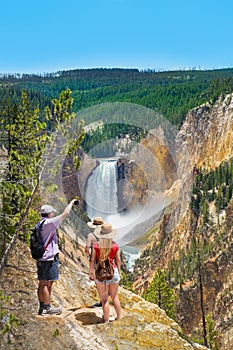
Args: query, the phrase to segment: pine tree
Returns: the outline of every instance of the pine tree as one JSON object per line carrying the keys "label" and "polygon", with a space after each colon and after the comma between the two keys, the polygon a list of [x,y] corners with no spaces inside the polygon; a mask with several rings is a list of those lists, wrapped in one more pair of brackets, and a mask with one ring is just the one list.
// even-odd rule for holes
{"label": "pine tree", "polygon": [[157,269],[157,270],[150,285],[147,289],[143,296],[147,301],[158,304],[159,307],[166,311],[166,312],[170,317],[175,318],[176,314],[176,297],[175,293],[172,288],[169,287],[166,281],[165,274],[159,269]]}
{"label": "pine tree", "polygon": [[[28,98],[26,92],[22,93],[21,103],[12,106],[10,99],[1,109],[1,117],[0,121],[2,127],[3,143],[8,152],[8,157],[7,162],[8,166],[3,175],[0,184],[1,205],[2,204],[0,220],[1,227],[0,238],[0,256],[3,257],[0,267],[0,273],[7,259],[7,255],[17,239],[20,232],[24,226],[27,218],[35,221],[36,212],[32,210],[33,201],[36,200],[36,194],[40,181],[42,173],[47,165],[42,156],[46,146],[47,151],[46,158],[53,150],[56,137],[60,134],[67,135],[67,126],[71,125],[73,119],[76,114],[70,112],[73,102],[70,89],[62,92],[59,98],[52,100],[53,108],[52,112],[47,106],[46,111],[47,120],[51,123],[52,131],[49,135],[46,123],[39,122],[39,109],[32,108]],[[64,148],[64,152],[73,156],[74,165],[77,170],[80,162],[75,153],[84,136],[83,123],[82,120],[77,127],[75,139],[68,139],[67,143]]]}
{"label": "pine tree", "polygon": [[206,321],[207,337],[207,342],[210,349],[215,350],[219,350],[219,349],[216,338],[217,338],[219,332],[215,331],[214,321],[212,318],[211,313],[208,313],[206,317]]}
{"label": "pine tree", "polygon": [[0,250],[1,256],[13,235],[17,224],[30,198],[38,178],[39,166],[39,162],[46,143],[47,137],[45,133],[46,124],[39,121],[39,110],[31,108],[26,92],[23,91],[20,104],[12,106],[9,100],[5,109],[2,113],[1,124],[4,135],[2,141],[8,153],[7,166],[4,176],[0,184],[2,211],[0,221],[2,229],[0,234],[2,244]]}

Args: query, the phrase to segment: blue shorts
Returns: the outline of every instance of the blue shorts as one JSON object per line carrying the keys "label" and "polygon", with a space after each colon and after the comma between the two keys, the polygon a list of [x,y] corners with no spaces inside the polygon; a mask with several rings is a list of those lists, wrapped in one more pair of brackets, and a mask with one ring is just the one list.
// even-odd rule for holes
{"label": "blue shorts", "polygon": [[114,277],[110,280],[105,281],[101,282],[97,280],[95,280],[95,283],[108,284],[106,285],[111,284],[119,283],[120,279],[119,272],[117,267],[114,267]]}
{"label": "blue shorts", "polygon": [[37,260],[37,270],[38,280],[51,281],[58,280],[59,278],[59,265],[58,254],[54,256],[54,260],[48,261],[41,261]]}

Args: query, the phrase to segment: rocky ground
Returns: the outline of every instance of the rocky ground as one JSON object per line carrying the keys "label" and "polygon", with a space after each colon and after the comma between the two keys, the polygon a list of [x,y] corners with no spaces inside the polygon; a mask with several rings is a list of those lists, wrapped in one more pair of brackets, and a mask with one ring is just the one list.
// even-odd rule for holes
{"label": "rocky ground", "polygon": [[1,301],[2,311],[7,311],[2,321],[1,328],[8,323],[10,314],[15,315],[19,325],[13,325],[5,335],[0,337],[0,349],[29,350],[62,350],[66,349],[75,350],[137,350],[150,349],[159,350],[206,349],[196,344],[192,344],[181,337],[181,329],[172,319],[168,318],[163,310],[159,309],[157,305],[145,302],[142,298],[120,287],[119,295],[123,311],[123,316],[121,320],[115,321],[115,312],[111,304],[111,322],[107,325],[102,322],[102,308],[92,308],[93,304],[98,301],[98,297],[94,282],[89,281],[85,264],[85,257],[80,246],[77,250],[78,258],[76,263],[66,255],[61,254],[60,280],[54,284],[52,304],[62,306],[63,310],[62,314],[58,316],[38,316],[36,264],[31,258],[29,248],[25,245],[18,242],[14,251],[11,255],[1,277],[0,288],[5,296],[10,296],[10,302]]}

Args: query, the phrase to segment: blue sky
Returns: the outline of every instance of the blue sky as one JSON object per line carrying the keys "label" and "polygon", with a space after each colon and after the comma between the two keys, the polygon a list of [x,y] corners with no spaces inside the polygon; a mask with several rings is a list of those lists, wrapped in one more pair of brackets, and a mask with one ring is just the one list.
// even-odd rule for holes
{"label": "blue sky", "polygon": [[1,34],[0,73],[44,73],[70,69],[103,67],[110,68],[116,67],[163,70],[182,69],[209,69],[233,67],[233,23],[232,19],[233,7],[233,0],[212,1],[202,0],[189,1],[185,0],[106,0],[42,0],[38,1],[26,0],[8,0],[0,3],[0,30]]}

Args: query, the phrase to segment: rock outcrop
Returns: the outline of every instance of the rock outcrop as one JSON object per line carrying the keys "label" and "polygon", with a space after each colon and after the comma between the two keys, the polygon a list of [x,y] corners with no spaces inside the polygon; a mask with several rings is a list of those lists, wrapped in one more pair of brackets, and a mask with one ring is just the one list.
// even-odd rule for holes
{"label": "rock outcrop", "polygon": [[179,132],[179,136],[187,146],[194,167],[196,164],[198,167],[205,166],[206,169],[213,169],[220,164],[223,160],[229,159],[233,154],[233,95],[229,94],[222,101],[222,97],[211,107],[207,105],[192,109],[187,115],[185,122]]}
{"label": "rock outcrop", "polygon": [[[120,287],[119,295],[123,311],[122,320],[114,321],[115,314],[111,305],[111,321],[107,326],[102,321],[102,310],[91,306],[98,298],[94,282],[89,281],[85,268],[86,260],[85,256],[81,254],[79,261],[83,262],[83,267],[75,261],[77,257],[76,253],[72,254],[73,260],[61,253],[60,281],[55,284],[53,290],[53,303],[62,305],[63,313],[59,316],[37,316],[37,284],[35,262],[30,257],[29,248],[22,243],[18,242],[4,270],[0,284],[3,294],[11,297],[11,301],[3,306],[8,308],[8,313],[14,314],[18,320],[18,324],[14,326],[1,338],[0,349],[35,349],[42,350],[46,349],[101,350],[144,350],[148,349],[161,350],[190,350],[194,349],[205,350],[205,347],[189,342],[180,336],[181,330],[177,323],[168,317],[157,305],[146,302],[139,296]],[[8,316],[4,316],[3,323],[9,321]],[[79,246],[79,255],[83,248]]]}

